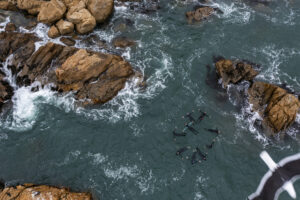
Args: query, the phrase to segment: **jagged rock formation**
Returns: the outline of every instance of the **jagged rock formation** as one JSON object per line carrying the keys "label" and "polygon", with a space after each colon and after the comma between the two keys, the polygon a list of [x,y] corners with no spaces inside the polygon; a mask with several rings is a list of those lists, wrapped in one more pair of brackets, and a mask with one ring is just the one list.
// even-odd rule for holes
{"label": "jagged rock formation", "polygon": [[262,82],[254,82],[253,79],[258,75],[258,71],[255,69],[257,66],[256,64],[246,61],[234,61],[226,59],[222,57],[217,57],[219,58],[215,58],[215,65],[217,74],[222,81],[223,87],[226,89],[229,83],[236,84],[242,81],[251,81],[251,86],[248,90],[248,96],[249,102],[252,106],[253,111],[257,111],[263,119],[262,124],[266,134],[269,135],[274,135],[281,131],[285,130],[295,122],[296,116],[299,111],[300,107],[300,103],[298,98],[294,95],[290,93],[286,90],[278,86]]}
{"label": "jagged rock formation", "polygon": [[258,75],[258,71],[255,70],[252,65],[246,62],[240,61],[235,61],[224,59],[219,59],[215,64],[216,69],[219,77],[222,78],[223,87],[227,89],[228,84],[231,83],[235,84],[243,80],[250,81],[251,81]]}
{"label": "jagged rock formation", "polygon": [[23,185],[19,185],[15,187],[8,187],[1,189],[0,190],[0,199],[3,200],[36,200],[40,199],[47,200],[92,200],[92,198],[91,194],[87,193],[82,193],[70,192],[68,189],[64,188],[60,188],[43,185],[37,186],[38,185],[29,184],[25,184]]}
{"label": "jagged rock formation", "polygon": [[263,124],[266,128],[270,128],[273,133],[277,133],[284,130],[292,124],[295,120],[296,116],[299,111],[300,107],[300,103],[297,97],[289,93],[285,90],[277,86],[270,84],[262,82],[255,82],[248,91],[249,97],[249,101],[252,106],[253,110],[258,111],[263,118]]}
{"label": "jagged rock formation", "polygon": [[0,2],[0,9],[9,10],[15,10],[19,9],[27,11],[30,15],[37,15],[37,21],[47,24],[52,25],[48,33],[49,37],[53,38],[73,32],[75,26],[77,33],[84,34],[90,32],[94,29],[97,23],[102,23],[106,21],[113,12],[114,4],[114,0],[49,0],[51,1],[43,0],[19,0],[15,1],[9,0],[5,0]]}
{"label": "jagged rock formation", "polygon": [[[4,61],[10,54],[13,54],[10,67],[16,76],[16,81],[19,86],[27,86],[31,84],[35,81],[39,81],[43,85],[51,83],[54,90],[61,92],[68,92],[73,91],[76,98],[83,100],[85,104],[102,104],[108,101],[117,95],[120,90],[124,88],[126,81],[135,74],[130,64],[119,56],[84,50],[52,43],[50,42],[35,51],[35,46],[34,42],[39,39],[31,34],[25,34],[14,32],[2,32],[0,35],[0,61]],[[8,95],[4,91],[10,91],[0,86],[0,94],[1,102],[12,96]]]}

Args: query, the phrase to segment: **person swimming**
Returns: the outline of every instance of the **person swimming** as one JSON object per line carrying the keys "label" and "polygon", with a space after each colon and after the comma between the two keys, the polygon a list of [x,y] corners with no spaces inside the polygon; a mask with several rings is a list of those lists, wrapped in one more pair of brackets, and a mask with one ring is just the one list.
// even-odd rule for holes
{"label": "person swimming", "polygon": [[191,157],[191,164],[193,165],[197,163],[198,161],[196,159],[197,151],[193,152],[193,153]]}
{"label": "person swimming", "polygon": [[189,121],[194,123],[197,121],[193,118],[192,113],[193,112],[191,112],[187,113],[184,117],[183,115],[183,118],[187,117],[189,120]]}
{"label": "person swimming", "polygon": [[173,132],[173,136],[175,137],[177,136],[181,137],[179,136],[186,136],[188,134],[184,132],[180,133],[176,133],[175,129]]}
{"label": "person swimming", "polygon": [[207,113],[202,111],[199,109],[200,115],[201,116],[199,116],[197,121],[200,122],[205,118],[203,117],[208,117]]}
{"label": "person swimming", "polygon": [[182,147],[184,148],[179,148],[181,149],[177,150],[176,154],[177,156],[181,156],[182,154],[183,153],[189,149],[189,147]]}
{"label": "person swimming", "polygon": [[186,122],[185,127],[189,129],[187,130],[189,130],[195,134],[196,136],[199,132],[197,130],[192,127],[187,123]]}
{"label": "person swimming", "polygon": [[215,142],[214,140],[211,144],[205,146],[209,149],[212,149]]}
{"label": "person swimming", "polygon": [[204,128],[204,130],[215,133],[218,135],[222,132],[217,129],[210,129]]}
{"label": "person swimming", "polygon": [[197,147],[196,146],[196,150],[198,154],[199,154],[202,159],[202,160],[206,160],[207,159],[206,155],[202,153],[200,149]]}

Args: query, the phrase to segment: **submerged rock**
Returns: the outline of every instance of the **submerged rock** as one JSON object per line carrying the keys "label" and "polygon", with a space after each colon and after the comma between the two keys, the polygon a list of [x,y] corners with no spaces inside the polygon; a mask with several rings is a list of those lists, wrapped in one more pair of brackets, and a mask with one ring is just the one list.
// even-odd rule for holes
{"label": "submerged rock", "polygon": [[132,46],[136,44],[136,42],[135,41],[125,37],[117,37],[113,39],[113,43],[114,47],[124,48]]}
{"label": "submerged rock", "polygon": [[69,189],[63,188],[59,188],[50,186],[42,185],[39,186],[31,184],[23,184],[25,185],[20,185],[13,187],[7,187],[2,190],[0,190],[0,199],[3,200],[35,200],[39,199],[48,200],[92,200],[92,198],[91,194],[87,193],[82,193],[70,192]]}
{"label": "submerged rock", "polygon": [[60,41],[64,43],[65,45],[70,46],[74,46],[76,43],[76,41],[71,38],[63,37],[59,39],[61,40]]}
{"label": "submerged rock", "polygon": [[270,84],[262,82],[255,82],[248,90],[250,104],[252,104],[253,110],[258,111],[260,115],[261,115],[263,119],[263,123],[264,127],[271,131],[271,134],[277,133],[283,131],[291,125],[295,121],[297,113],[298,113],[300,108],[300,104],[299,99],[295,96],[289,93],[285,90],[277,86]]}
{"label": "submerged rock", "polygon": [[195,21],[198,22],[200,22],[208,18],[212,15],[217,11],[219,11],[219,9],[208,6],[197,6],[194,11],[192,11],[186,12],[186,16],[189,24]]}
{"label": "submerged rock", "polygon": [[234,61],[221,58],[221,59],[216,62],[215,65],[217,73],[220,78],[222,78],[222,83],[224,88],[227,88],[228,84],[231,83],[235,84],[244,80],[248,81],[252,81],[258,74],[259,72],[254,69],[252,64],[244,61]]}

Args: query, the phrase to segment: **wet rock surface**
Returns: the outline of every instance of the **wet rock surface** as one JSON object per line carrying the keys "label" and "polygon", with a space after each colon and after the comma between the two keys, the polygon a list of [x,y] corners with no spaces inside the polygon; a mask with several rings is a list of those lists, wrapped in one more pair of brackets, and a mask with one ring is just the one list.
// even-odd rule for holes
{"label": "wet rock surface", "polygon": [[126,37],[118,37],[113,39],[113,43],[114,47],[124,48],[136,45],[136,42],[133,40]]}
{"label": "wet rock surface", "polygon": [[[83,99],[90,104],[102,104],[108,101],[117,95],[120,90],[123,89],[127,80],[135,74],[131,65],[122,58],[116,55],[100,53],[61,45],[49,42],[35,51],[35,47],[34,42],[38,40],[33,34],[23,34],[14,32],[10,33],[2,32],[0,35],[0,44],[2,44],[0,50],[1,56],[0,58],[3,62],[10,54],[14,53],[10,66],[16,77],[16,81],[19,86],[27,86],[36,81],[40,81],[42,85],[50,83],[56,85],[52,87],[61,92],[67,92],[74,91],[76,99]],[[66,39],[72,41],[70,38],[64,38]]]}
{"label": "wet rock surface", "polygon": [[295,96],[289,93],[285,90],[275,85],[270,84],[262,82],[255,82],[248,91],[249,97],[249,101],[253,106],[253,110],[258,111],[263,118],[263,124],[266,128],[270,128],[272,133],[277,133],[284,130],[288,127],[295,121],[297,113],[298,113],[300,108],[300,104],[299,99]]}
{"label": "wet rock surface", "polygon": [[216,8],[215,8],[208,6],[196,6],[193,11],[186,12],[186,16],[188,21],[188,23],[199,22],[200,22],[207,19],[208,18],[218,11],[220,12],[221,11]]}
{"label": "wet rock surface", "polygon": [[12,98],[13,94],[13,89],[5,79],[5,75],[2,70],[1,71],[2,66],[0,66],[0,111],[2,111],[2,108],[4,104]]}
{"label": "wet rock surface", "polygon": [[3,200],[36,200],[40,199],[47,200],[92,200],[92,198],[91,194],[87,193],[82,193],[70,192],[69,189],[63,188],[59,188],[50,186],[42,185],[39,186],[31,184],[23,184],[25,185],[20,185],[13,187],[8,187],[1,189],[0,187],[0,199]]}
{"label": "wet rock surface", "polygon": [[252,81],[258,74],[259,73],[258,71],[254,69],[254,65],[245,61],[238,61],[240,60],[234,61],[222,58],[219,58],[215,64],[216,69],[218,76],[222,79],[222,83],[224,88],[227,88],[228,84],[231,83],[236,84],[244,80],[248,81]]}

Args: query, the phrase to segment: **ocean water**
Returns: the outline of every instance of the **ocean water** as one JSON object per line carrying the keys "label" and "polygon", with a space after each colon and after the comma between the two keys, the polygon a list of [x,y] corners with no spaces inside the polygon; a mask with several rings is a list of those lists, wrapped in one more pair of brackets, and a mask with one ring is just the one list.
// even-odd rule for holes
{"label": "ocean water", "polygon": [[[134,86],[135,80],[131,80],[115,99],[104,105],[87,108],[78,108],[71,94],[60,96],[46,87],[38,92],[32,93],[30,87],[17,87],[14,83],[14,78],[7,66],[10,62],[10,58],[3,64],[8,79],[16,91],[13,100],[13,105],[10,111],[1,115],[0,124],[0,178],[4,179],[8,185],[29,182],[71,187],[74,191],[90,191],[96,199],[146,199],[199,200],[246,199],[248,195],[255,191],[261,178],[268,169],[258,156],[262,150],[267,150],[276,162],[287,156],[300,151],[299,137],[300,115],[296,123],[288,131],[287,137],[281,141],[268,139],[255,125],[258,115],[250,113],[251,107],[240,97],[248,86],[246,82],[238,86],[230,86],[228,91],[216,88],[216,83],[206,84],[207,65],[213,66],[212,57],[220,55],[232,59],[245,59],[260,64],[260,75],[255,79],[276,84],[287,84],[291,89],[300,92],[300,43],[299,39],[300,23],[300,2],[295,0],[275,0],[267,6],[257,4],[246,1],[216,0],[213,4],[224,12],[213,17],[202,23],[188,24],[184,14],[196,5],[198,1],[160,0],[161,10],[147,15],[131,11],[127,6],[115,7],[115,13],[106,26],[98,27],[93,33],[110,43],[115,36],[126,36],[137,41],[137,46],[123,50],[111,50],[127,59],[134,68],[142,72],[146,78],[148,87],[142,91]],[[198,109],[205,111],[210,115],[194,128],[200,132],[197,136],[189,131],[186,137],[173,140],[172,132],[175,128],[182,129],[186,121],[181,116],[195,109],[194,117],[198,117]],[[207,153],[207,161],[192,166],[190,160],[182,159],[175,155],[176,151],[185,146],[191,147],[185,155],[190,157],[194,148],[198,147]],[[31,31],[21,28],[22,32],[33,32],[43,39],[36,44],[37,48],[49,41],[60,43],[58,39],[53,40],[47,37],[48,26],[39,24]],[[1,11],[1,26],[11,21],[25,23],[23,16]],[[203,147],[214,139],[213,133],[206,132],[203,128],[218,128],[223,132],[217,138],[213,149],[208,150]],[[127,18],[135,23],[124,32],[115,32],[116,23]],[[94,44],[77,41],[76,47],[107,52]],[[290,199],[286,193],[282,193],[279,199]],[[295,187],[300,196],[300,183],[296,182]]]}

